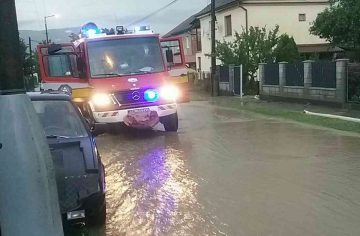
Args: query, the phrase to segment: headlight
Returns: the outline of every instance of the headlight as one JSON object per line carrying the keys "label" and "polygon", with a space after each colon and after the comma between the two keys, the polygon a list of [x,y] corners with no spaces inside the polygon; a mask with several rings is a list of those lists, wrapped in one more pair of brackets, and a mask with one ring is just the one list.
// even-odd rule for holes
{"label": "headlight", "polygon": [[180,94],[180,92],[178,88],[174,86],[165,86],[160,89],[160,95],[163,99],[168,100],[175,100],[179,98]]}
{"label": "headlight", "polygon": [[92,97],[91,101],[95,106],[99,106],[99,107],[103,106],[107,106],[112,104],[112,100],[108,94],[96,94]]}

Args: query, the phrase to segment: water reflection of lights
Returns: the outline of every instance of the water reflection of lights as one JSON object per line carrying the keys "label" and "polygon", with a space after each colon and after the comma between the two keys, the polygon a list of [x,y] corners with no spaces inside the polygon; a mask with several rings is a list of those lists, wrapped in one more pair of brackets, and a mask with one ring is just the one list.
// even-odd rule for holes
{"label": "water reflection of lights", "polygon": [[[173,149],[164,150],[163,147],[150,152],[139,161],[140,173],[135,183],[136,187],[141,186],[144,192],[138,204],[136,211],[139,214],[153,210],[153,234],[158,235],[167,233],[171,226],[175,223],[177,210],[178,206],[181,201],[187,201],[186,191],[188,191],[192,196],[193,186],[184,186],[179,177],[177,172],[182,169],[183,161],[182,161],[178,151]],[[186,178],[186,176],[182,176],[182,178]]]}
{"label": "water reflection of lights", "polygon": [[[166,144],[164,145],[158,145],[144,154],[138,154],[134,156],[134,153],[144,153],[140,148],[129,151],[130,155],[120,161],[116,157],[107,163],[107,180],[108,190],[107,194],[108,212],[108,219],[106,230],[108,236],[130,235],[191,235],[191,232],[200,232],[204,230],[203,225],[205,221],[203,213],[203,207],[198,203],[197,194],[197,183],[188,169],[186,162],[186,155],[183,151],[176,148],[171,145]],[[124,153],[117,153],[116,156],[124,156]]]}
{"label": "water reflection of lights", "polygon": [[110,56],[106,55],[105,58],[105,60],[111,70],[112,69],[114,68],[114,63]]}

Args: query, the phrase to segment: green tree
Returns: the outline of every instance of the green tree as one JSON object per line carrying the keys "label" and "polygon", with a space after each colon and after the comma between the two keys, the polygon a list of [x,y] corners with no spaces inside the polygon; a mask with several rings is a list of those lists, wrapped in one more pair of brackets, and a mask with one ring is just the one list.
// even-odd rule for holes
{"label": "green tree", "polygon": [[33,89],[35,85],[35,81],[33,75],[36,71],[35,72],[37,62],[34,56],[34,54],[32,54],[32,56],[27,52],[28,48],[23,39],[20,39],[20,52],[23,68],[23,72],[25,83],[26,88],[27,90],[31,90]]}
{"label": "green tree", "polygon": [[233,64],[237,65],[243,64],[243,73],[244,77],[243,81],[244,91],[245,94],[258,94],[258,84],[254,81],[258,68],[258,64],[262,62],[275,62],[274,53],[274,49],[278,41],[279,26],[277,26],[272,30],[268,31],[265,27],[261,28],[257,27],[250,27],[248,33],[244,28],[241,34],[235,32],[235,39],[233,42],[221,41],[223,42],[217,41],[216,54],[217,58],[225,65]]}
{"label": "green tree", "polygon": [[357,58],[360,58],[360,1],[358,0],[330,0],[330,7],[326,9],[321,13],[317,17],[310,29],[311,33],[327,40],[335,45],[357,52]]}
{"label": "green tree", "polygon": [[235,32],[235,40],[232,42],[221,41],[217,41],[216,54],[217,58],[222,61],[222,63],[226,65],[233,64],[238,65],[242,64],[246,71],[245,73],[249,79],[254,79],[258,68],[258,64],[262,62],[275,62],[274,53],[274,49],[278,42],[279,25],[272,30],[268,31],[265,27],[261,28],[257,27],[250,27],[247,33],[245,29],[241,34]]}
{"label": "green tree", "polygon": [[284,34],[279,37],[276,47],[274,51],[274,57],[276,58],[276,62],[281,62],[283,61],[291,63],[295,62],[300,60],[300,55],[295,41],[294,38],[286,34]]}

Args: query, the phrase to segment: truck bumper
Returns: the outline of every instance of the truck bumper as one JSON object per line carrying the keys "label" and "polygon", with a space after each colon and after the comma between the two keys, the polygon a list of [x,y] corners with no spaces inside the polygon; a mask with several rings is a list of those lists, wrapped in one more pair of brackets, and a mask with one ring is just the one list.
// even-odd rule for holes
{"label": "truck bumper", "polygon": [[124,122],[129,113],[133,112],[134,111],[140,111],[146,109],[150,110],[152,112],[156,112],[158,117],[164,117],[173,114],[177,112],[177,105],[178,104],[175,103],[171,104],[159,105],[155,106],[145,107],[130,109],[118,110],[102,112],[93,112],[93,116],[96,123],[119,123]]}

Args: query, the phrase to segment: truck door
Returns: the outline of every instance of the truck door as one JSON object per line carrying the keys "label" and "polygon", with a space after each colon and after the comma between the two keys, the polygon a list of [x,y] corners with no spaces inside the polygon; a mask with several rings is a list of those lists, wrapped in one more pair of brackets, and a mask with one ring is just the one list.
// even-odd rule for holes
{"label": "truck door", "polygon": [[186,65],[183,45],[181,37],[172,37],[170,38],[165,38],[161,39],[161,45],[163,54],[166,62],[166,54],[171,51],[171,53],[173,56],[173,62],[168,64],[169,72],[171,76],[173,81],[182,91],[182,95],[178,102],[183,103],[190,101],[189,88],[188,70]]}
{"label": "truck door", "polygon": [[37,49],[40,74],[42,85],[42,90],[57,90],[62,87],[67,86],[73,89],[85,88],[89,86],[88,81],[80,76],[78,60],[79,55],[75,51],[75,47],[71,44],[52,44],[50,45],[39,45]]}

